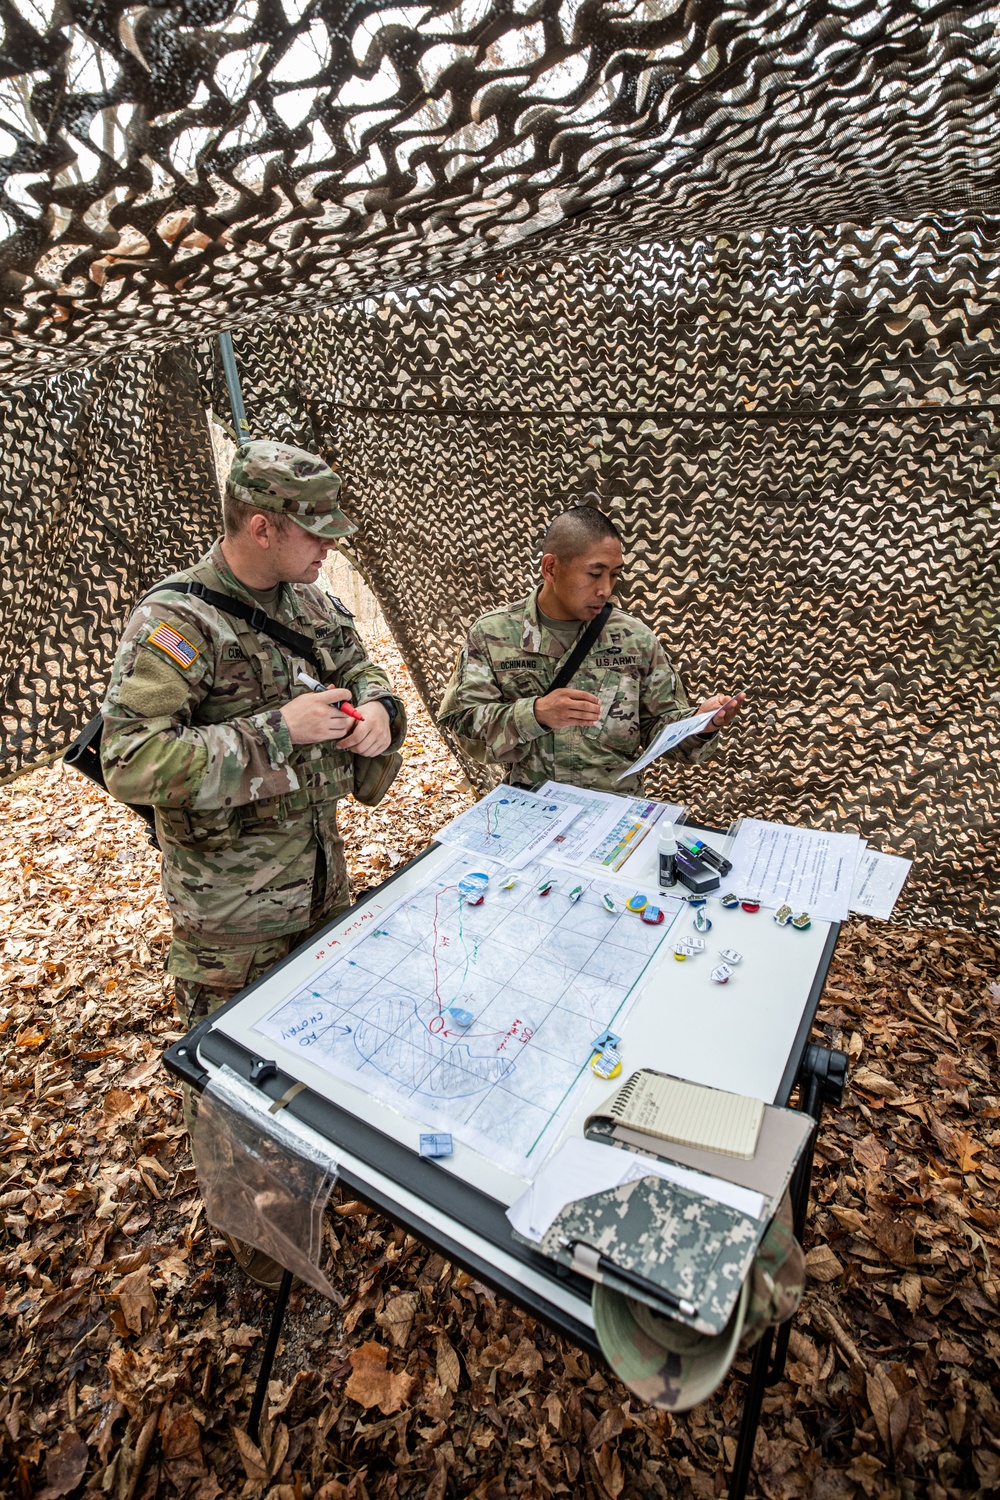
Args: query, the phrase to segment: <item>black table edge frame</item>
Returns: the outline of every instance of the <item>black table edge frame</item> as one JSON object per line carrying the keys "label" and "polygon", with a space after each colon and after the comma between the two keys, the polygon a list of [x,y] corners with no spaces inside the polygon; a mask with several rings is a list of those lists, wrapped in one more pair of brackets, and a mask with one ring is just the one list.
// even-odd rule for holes
{"label": "black table edge frame", "polygon": [[[503,1205],[360,1119],[305,1087],[285,1106],[290,1114],[416,1194],[421,1195],[468,1230],[503,1248],[504,1253],[543,1277],[589,1299],[591,1283],[514,1240]],[[482,1282],[604,1363],[594,1331],[503,1272],[345,1168],[338,1177],[353,1193]],[[204,1091],[210,1076],[200,1057],[218,1066],[227,1065],[248,1082],[258,1056],[213,1029],[218,1018],[271,978],[273,968],[165,1051],[163,1061],[169,1073],[198,1092]],[[774,1329],[766,1330],[754,1349],[746,1391],[736,1453],[728,1491],[729,1500],[744,1500],[765,1388],[781,1378],[788,1343],[787,1324],[780,1331],[776,1350]],[[786,1106],[800,1076],[810,1034],[842,924],[831,924],[774,1103]],[[292,1280],[286,1271],[276,1299],[250,1416],[250,1435],[255,1439]],[[791,1183],[795,1223],[804,1223],[811,1180],[814,1148],[822,1106],[821,1097],[813,1132]],[[374,892],[370,891],[289,953],[274,969],[316,944]],[[270,1100],[278,1100],[297,1080],[277,1069],[256,1084]],[[434,842],[375,889],[382,891],[440,845]]]}

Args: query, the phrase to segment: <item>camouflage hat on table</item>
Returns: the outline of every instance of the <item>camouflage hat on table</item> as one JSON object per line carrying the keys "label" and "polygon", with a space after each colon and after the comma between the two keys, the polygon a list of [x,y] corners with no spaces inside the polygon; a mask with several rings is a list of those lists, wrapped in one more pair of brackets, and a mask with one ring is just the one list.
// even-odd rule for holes
{"label": "camouflage hat on table", "polygon": [[650,1306],[596,1283],[592,1295],[595,1329],[601,1349],[616,1375],[645,1403],[675,1412],[687,1411],[708,1399],[725,1378],[740,1346],[749,1347],[758,1341],[765,1329],[787,1320],[796,1311],[805,1287],[804,1254],[793,1233],[790,1201],[786,1192],[777,1213],[764,1236],[729,1322],[718,1336],[700,1334],[679,1321],[657,1313]]}
{"label": "camouflage hat on table", "polygon": [[320,458],[294,446],[267,440],[254,440],[242,444],[236,451],[227,482],[230,493],[239,502],[283,515],[314,535],[330,541],[352,534],[358,528],[346,518],[337,503],[341,484],[340,477]]}

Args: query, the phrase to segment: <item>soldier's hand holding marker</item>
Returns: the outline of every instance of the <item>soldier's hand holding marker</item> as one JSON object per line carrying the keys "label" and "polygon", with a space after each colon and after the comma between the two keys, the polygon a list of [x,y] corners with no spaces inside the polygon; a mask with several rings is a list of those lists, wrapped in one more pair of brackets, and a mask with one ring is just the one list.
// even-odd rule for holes
{"label": "soldier's hand holding marker", "polygon": [[294,744],[310,744],[336,740],[342,750],[370,757],[381,754],[391,742],[391,729],[387,712],[381,702],[368,703],[360,710],[350,705],[351,691],[343,689],[326,687],[304,672],[299,672],[297,680],[311,690],[294,698],[280,709]]}

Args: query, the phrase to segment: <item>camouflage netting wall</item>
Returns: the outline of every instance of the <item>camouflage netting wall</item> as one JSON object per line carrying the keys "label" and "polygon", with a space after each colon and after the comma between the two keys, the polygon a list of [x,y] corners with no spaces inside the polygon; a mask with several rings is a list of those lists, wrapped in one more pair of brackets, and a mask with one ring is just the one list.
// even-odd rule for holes
{"label": "camouflage netting wall", "polygon": [[92,372],[64,374],[40,385],[0,394],[0,631],[0,779],[66,745],[96,710],[104,691],[117,639],[131,602],[163,573],[183,565],[217,529],[219,498],[204,407],[191,353],[182,349],[102,366]]}
{"label": "camouflage netting wall", "polygon": [[320,444],[343,468],[347,498],[366,518],[358,549],[422,688],[435,703],[465,624],[484,606],[524,589],[542,520],[551,506],[595,484],[632,538],[628,599],[659,627],[695,692],[742,685],[753,694],[745,724],[710,771],[670,781],[698,813],[722,822],[741,810],[859,827],[885,846],[922,855],[909,910],[972,919],[1000,910],[996,873],[996,516],[1000,34],[994,5],[882,0],[796,0],[774,8],[738,0],[439,0],[415,10],[368,0],[182,0],[136,7],[123,0],[11,0],[0,9],[0,377],[6,384],[1,507],[8,547],[0,580],[0,674],[4,682],[2,774],[62,745],[99,696],[122,613],[147,581],[197,552],[214,528],[215,488],[201,403],[214,378],[197,340],[226,326],[238,329],[252,423]]}
{"label": "camouflage netting wall", "polygon": [[859,830],[876,844],[920,859],[906,897],[910,914],[947,911],[968,921],[996,910],[1000,586],[996,566],[1000,367],[991,337],[1000,257],[1000,225],[927,222],[895,228],[728,236],[634,250],[592,261],[533,264],[287,323],[236,341],[253,422],[263,430],[322,447],[345,473],[345,503],[362,523],[357,550],[425,696],[436,706],[466,625],[485,608],[523,594],[532,578],[540,533],[552,509],[596,487],[630,539],[624,599],[656,626],[694,694],[745,687],[751,708],[710,767],[665,771],[659,787],[718,825],[742,813]]}

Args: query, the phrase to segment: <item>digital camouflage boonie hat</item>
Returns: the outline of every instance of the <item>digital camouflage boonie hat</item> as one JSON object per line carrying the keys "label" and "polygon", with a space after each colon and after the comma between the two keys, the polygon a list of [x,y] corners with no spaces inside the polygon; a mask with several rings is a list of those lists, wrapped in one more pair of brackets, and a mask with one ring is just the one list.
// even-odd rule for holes
{"label": "digital camouflage boonie hat", "polygon": [[352,534],[357,528],[342,512],[337,504],[341,483],[340,477],[320,458],[294,446],[267,440],[254,440],[238,446],[226,484],[236,501],[283,515],[314,535],[330,541]]}
{"label": "digital camouflage boonie hat", "polygon": [[675,1412],[687,1411],[708,1399],[724,1379],[741,1345],[746,1348],[757,1342],[765,1328],[785,1321],[794,1314],[805,1288],[804,1254],[793,1233],[790,1201],[786,1193],[775,1217],[762,1240],[728,1324],[720,1334],[711,1337],[599,1283],[594,1286],[592,1301],[595,1329],[601,1349],[616,1375],[645,1403]]}

